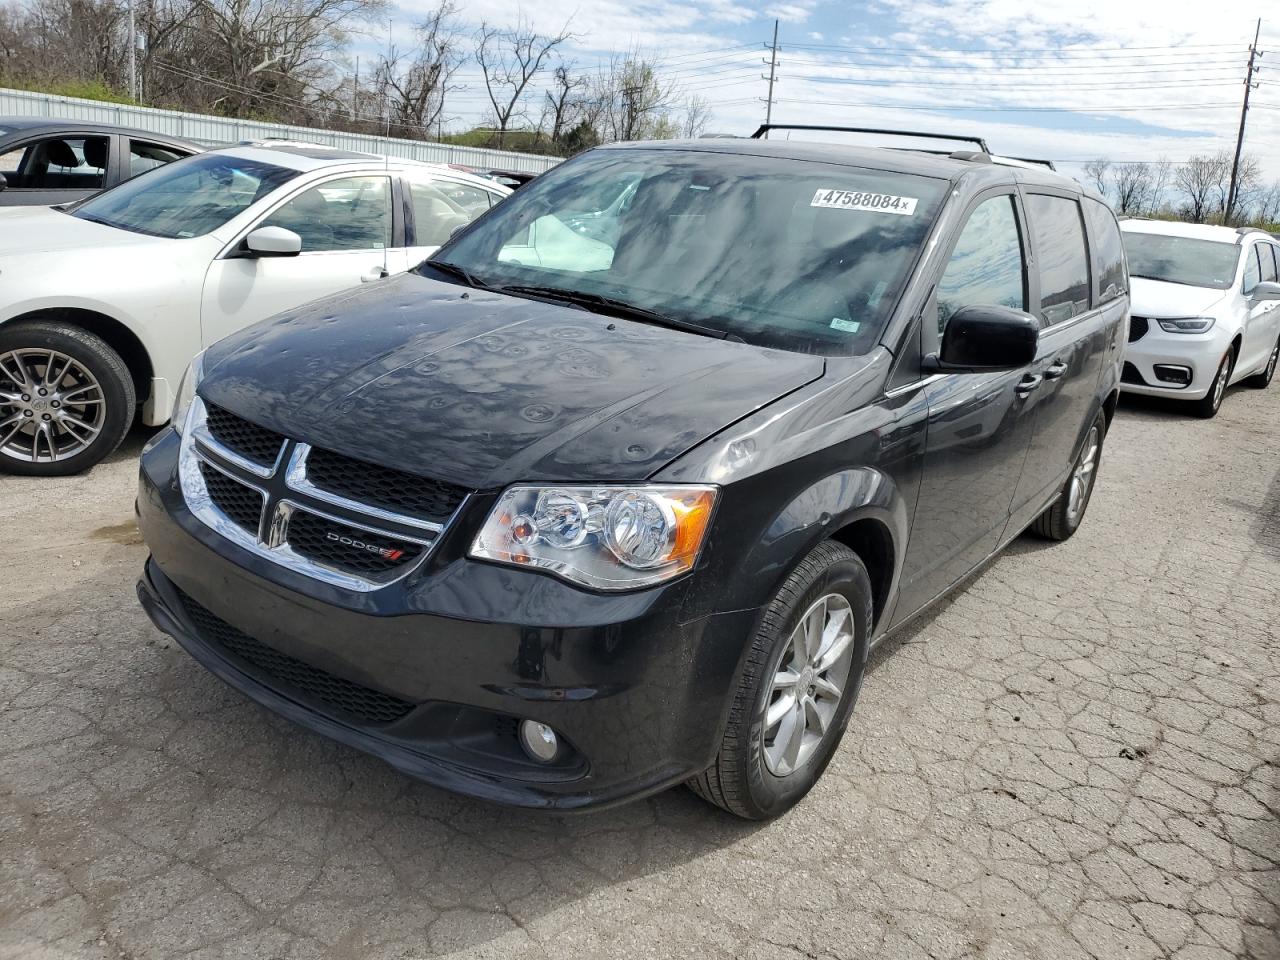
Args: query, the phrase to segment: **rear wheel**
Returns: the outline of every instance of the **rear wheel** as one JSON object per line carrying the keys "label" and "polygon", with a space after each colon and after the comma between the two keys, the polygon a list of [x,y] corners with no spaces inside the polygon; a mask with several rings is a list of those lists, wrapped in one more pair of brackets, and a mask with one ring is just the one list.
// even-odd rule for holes
{"label": "rear wheel", "polygon": [[10,323],[0,327],[0,470],[17,474],[43,476],[70,475],[90,468],[119,446],[132,422],[136,392],[129,371],[118,354],[98,336],[80,329],[42,321]]}
{"label": "rear wheel", "polygon": [[1207,419],[1215,416],[1219,410],[1229,382],[1234,364],[1234,352],[1229,350],[1223,358],[1214,377],[1213,384],[1205,397],[1199,400],[1190,402],[1191,409],[1196,416]]}
{"label": "rear wheel", "polygon": [[1096,480],[1106,429],[1106,420],[1104,414],[1099,413],[1088,433],[1067,480],[1055,502],[1032,523],[1032,530],[1041,537],[1058,541],[1067,540],[1079,528],[1088,506]]}
{"label": "rear wheel", "polygon": [[1278,340],[1271,351],[1266,365],[1261,372],[1252,376],[1246,381],[1250,386],[1260,389],[1268,387],[1275,374],[1278,362],[1280,362],[1280,340]]}
{"label": "rear wheel", "polygon": [[804,558],[768,606],[754,639],[731,706],[729,721],[715,761],[709,769],[687,783],[702,798],[738,816],[756,821],[777,816],[795,804],[810,790],[828,764],[844,732],[863,677],[872,625],[872,592],[866,568],[853,550],[828,540]]}

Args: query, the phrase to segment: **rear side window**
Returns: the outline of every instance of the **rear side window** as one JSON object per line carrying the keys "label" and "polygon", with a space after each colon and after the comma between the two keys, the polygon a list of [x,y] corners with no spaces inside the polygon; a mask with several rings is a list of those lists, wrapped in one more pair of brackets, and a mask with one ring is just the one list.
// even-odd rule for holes
{"label": "rear side window", "polygon": [[[445,243],[456,229],[469,223],[481,212],[474,202],[469,206],[460,203],[454,193],[458,185],[441,181],[411,180],[409,186],[415,233],[412,246],[439,246]],[[488,210],[488,203],[486,198],[483,209]]]}
{"label": "rear side window", "polygon": [[1030,194],[1026,198],[1040,283],[1040,317],[1047,326],[1061,322],[1088,311],[1090,298],[1088,255],[1079,205],[1074,199],[1045,195]]}
{"label": "rear side window", "polygon": [[1026,310],[1025,267],[1014,198],[1006,195],[984,201],[972,212],[961,233],[937,289],[938,330],[941,335],[950,318],[963,307],[977,305],[998,305],[1021,310]]}
{"label": "rear side window", "polygon": [[130,140],[129,176],[134,176],[181,158],[188,154],[170,148],[137,140]]}
{"label": "rear side window", "polygon": [[1101,304],[1122,296],[1127,290],[1127,279],[1125,265],[1123,241],[1114,215],[1104,204],[1087,198],[1083,204],[1093,240],[1095,269],[1098,276],[1097,285],[1097,303]]}

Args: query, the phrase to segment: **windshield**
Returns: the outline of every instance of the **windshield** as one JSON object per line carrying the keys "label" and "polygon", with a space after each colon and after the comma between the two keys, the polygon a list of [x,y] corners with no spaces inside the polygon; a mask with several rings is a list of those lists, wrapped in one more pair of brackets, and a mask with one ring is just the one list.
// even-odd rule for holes
{"label": "windshield", "polygon": [[1148,233],[1124,231],[1124,243],[1131,276],[1207,288],[1226,289],[1233,285],[1241,247],[1234,243]]}
{"label": "windshield", "polygon": [[84,202],[75,209],[73,216],[129,231],[173,239],[201,236],[217,229],[261,198],[298,175],[299,171],[237,156],[211,153],[187,158],[151,170]]}
{"label": "windshield", "polygon": [[536,287],[606,299],[735,339],[800,352],[840,355],[865,354],[876,344],[945,194],[946,181],[824,163],[710,152],[626,148],[597,150],[561,165],[527,185],[441,251],[437,259],[462,270],[477,283],[497,287]]}

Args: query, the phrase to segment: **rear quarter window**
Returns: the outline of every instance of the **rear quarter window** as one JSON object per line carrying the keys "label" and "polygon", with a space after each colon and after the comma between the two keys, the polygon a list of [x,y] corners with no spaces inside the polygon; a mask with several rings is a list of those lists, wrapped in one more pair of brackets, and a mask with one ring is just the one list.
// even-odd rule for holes
{"label": "rear quarter window", "polygon": [[1124,295],[1128,288],[1128,282],[1123,243],[1118,224],[1111,210],[1102,203],[1086,198],[1083,204],[1092,240],[1095,271],[1097,275],[1096,289],[1097,303],[1102,304]]}
{"label": "rear quarter window", "polygon": [[1040,281],[1040,317],[1046,326],[1065,321],[1090,309],[1090,293],[1088,255],[1079,203],[1073,199],[1050,195],[1030,194],[1026,197],[1036,263]]}

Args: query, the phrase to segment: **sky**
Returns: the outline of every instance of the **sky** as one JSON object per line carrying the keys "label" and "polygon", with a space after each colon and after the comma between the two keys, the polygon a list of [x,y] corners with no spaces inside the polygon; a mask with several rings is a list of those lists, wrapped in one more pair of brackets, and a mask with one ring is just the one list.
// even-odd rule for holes
{"label": "sky", "polygon": [[[1259,156],[1267,180],[1280,179],[1280,6],[1258,0],[1076,0],[1070,3],[1029,3],[1021,0],[778,0],[540,0],[522,7],[508,0],[461,0],[462,20],[509,25],[522,18],[544,32],[557,32],[567,23],[575,37],[562,56],[589,70],[612,55],[634,49],[658,60],[685,95],[698,95],[711,103],[713,132],[748,134],[765,118],[767,60],[775,18],[779,23],[779,49],[773,120],[784,123],[818,123],[922,130],[983,136],[996,154],[1051,158],[1072,170],[1088,159],[1185,161],[1189,156],[1234,147],[1244,89],[1243,78],[1258,16],[1273,15],[1262,24],[1259,86],[1253,91],[1245,149]],[[452,95],[447,108],[459,126],[481,122],[484,100],[478,72],[469,66],[456,79],[465,87]],[[398,44],[408,40],[407,27],[433,0],[396,0],[392,32]]]}

